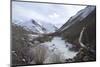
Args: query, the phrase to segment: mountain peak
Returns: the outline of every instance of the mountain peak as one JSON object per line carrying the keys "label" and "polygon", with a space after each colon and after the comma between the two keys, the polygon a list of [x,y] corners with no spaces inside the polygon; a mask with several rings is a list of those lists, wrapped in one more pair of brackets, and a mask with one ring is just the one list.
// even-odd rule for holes
{"label": "mountain peak", "polygon": [[[38,33],[51,33],[56,31],[57,29],[58,28],[54,25],[50,23],[42,21],[43,22],[38,22],[33,19],[30,19],[32,20],[21,22],[19,21],[21,20],[17,20],[17,22],[14,22],[15,24],[19,22],[21,23],[17,24],[18,25],[23,27],[27,30],[28,30]],[[40,23],[41,23],[41,24],[40,25]]]}

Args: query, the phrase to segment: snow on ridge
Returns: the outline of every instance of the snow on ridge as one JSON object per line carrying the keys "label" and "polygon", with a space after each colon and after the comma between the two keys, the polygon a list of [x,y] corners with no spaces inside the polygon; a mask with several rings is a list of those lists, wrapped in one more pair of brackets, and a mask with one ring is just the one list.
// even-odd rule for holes
{"label": "snow on ridge", "polygon": [[16,20],[14,21],[13,19],[13,23],[14,23],[25,28],[27,30],[28,30],[39,33],[50,33],[55,32],[57,28],[52,24],[47,22],[43,22],[43,21],[38,22],[32,19],[31,20],[25,21]]}

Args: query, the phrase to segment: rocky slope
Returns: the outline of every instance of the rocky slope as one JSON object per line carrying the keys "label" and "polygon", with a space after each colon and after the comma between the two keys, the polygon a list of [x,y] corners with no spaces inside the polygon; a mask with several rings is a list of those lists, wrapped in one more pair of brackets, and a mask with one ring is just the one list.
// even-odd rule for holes
{"label": "rocky slope", "polygon": [[[58,31],[56,34],[58,34],[58,33],[62,35],[60,36],[64,37],[62,38],[69,42],[73,44],[74,44],[72,49],[70,50],[74,50],[79,51],[78,55],[73,59],[76,59],[76,61],[85,61],[96,60],[96,7],[94,6],[87,6],[86,8],[80,11],[74,16],[69,19]],[[86,47],[83,47],[84,46]],[[79,57],[81,58],[78,58]]]}

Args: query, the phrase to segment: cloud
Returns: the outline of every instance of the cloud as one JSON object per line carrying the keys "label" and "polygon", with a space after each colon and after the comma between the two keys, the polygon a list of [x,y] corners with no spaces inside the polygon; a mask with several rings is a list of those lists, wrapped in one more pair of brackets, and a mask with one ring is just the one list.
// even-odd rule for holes
{"label": "cloud", "polygon": [[49,17],[54,19],[59,17],[60,15],[56,13],[52,13],[54,14],[49,15]]}
{"label": "cloud", "polygon": [[39,21],[43,21],[49,23],[55,24],[56,26],[59,25],[59,27],[62,26],[66,21],[67,23],[67,21],[70,17],[74,15],[80,10],[86,7],[86,6],[71,5],[64,5],[58,4],[60,5],[56,4],[48,4],[44,3],[46,4],[42,3],[36,3],[22,2],[13,2],[12,5],[13,5],[12,8],[12,18],[14,19],[26,21],[32,19]]}

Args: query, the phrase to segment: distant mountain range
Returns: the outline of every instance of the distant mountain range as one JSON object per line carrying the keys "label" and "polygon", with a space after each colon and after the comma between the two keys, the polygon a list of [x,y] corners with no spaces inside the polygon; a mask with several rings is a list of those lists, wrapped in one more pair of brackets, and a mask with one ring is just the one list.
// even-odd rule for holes
{"label": "distant mountain range", "polygon": [[42,22],[37,22],[33,19],[32,19],[28,21],[19,22],[21,21],[19,20],[14,21],[12,22],[18,25],[23,27],[24,29],[32,31],[38,33],[50,33],[55,32],[58,28],[54,25],[53,24],[41,21]]}

